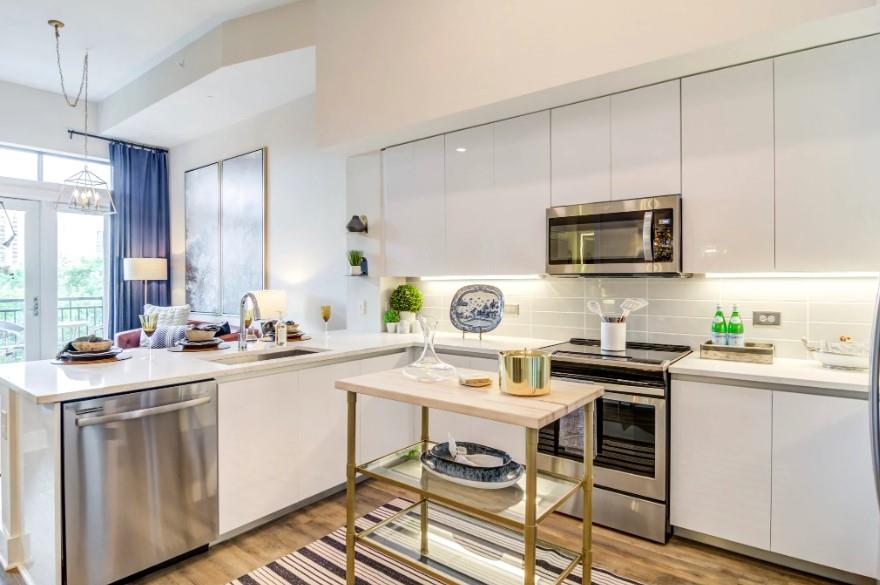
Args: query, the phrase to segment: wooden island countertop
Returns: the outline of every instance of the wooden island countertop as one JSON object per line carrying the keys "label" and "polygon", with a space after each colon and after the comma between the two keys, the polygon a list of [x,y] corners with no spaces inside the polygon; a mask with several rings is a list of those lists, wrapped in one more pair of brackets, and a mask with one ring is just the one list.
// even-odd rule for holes
{"label": "wooden island countertop", "polygon": [[[524,397],[502,394],[496,378],[490,387],[472,388],[460,385],[457,379],[453,379],[430,383],[415,381],[404,375],[400,368],[337,380],[335,384],[337,389],[486,419],[535,429],[539,429],[601,397],[605,391],[601,385],[552,379],[550,394],[538,397]],[[460,373],[486,376],[484,372],[459,369]]]}

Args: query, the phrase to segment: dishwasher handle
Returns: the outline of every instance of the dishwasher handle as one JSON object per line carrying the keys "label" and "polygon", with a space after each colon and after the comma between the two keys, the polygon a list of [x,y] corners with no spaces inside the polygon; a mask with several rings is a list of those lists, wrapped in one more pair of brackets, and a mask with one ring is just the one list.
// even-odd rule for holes
{"label": "dishwasher handle", "polygon": [[107,423],[139,419],[151,416],[173,412],[195,407],[211,402],[212,396],[204,396],[194,399],[153,407],[100,416],[76,417],[76,426],[81,427],[89,426]]}

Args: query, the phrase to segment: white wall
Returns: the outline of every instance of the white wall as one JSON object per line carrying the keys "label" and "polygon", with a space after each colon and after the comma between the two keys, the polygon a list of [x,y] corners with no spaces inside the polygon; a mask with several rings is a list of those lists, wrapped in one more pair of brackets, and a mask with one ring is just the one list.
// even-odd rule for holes
{"label": "white wall", "polygon": [[[0,143],[4,143],[81,155],[83,151],[82,138],[76,137],[72,140],[68,139],[67,129],[83,130],[83,114],[82,105],[75,109],[68,107],[61,95],[0,80]],[[90,153],[101,158],[108,158],[107,143],[100,141],[90,141]],[[90,126],[97,127],[97,106],[92,102],[90,109]]]}
{"label": "white wall", "polygon": [[[499,287],[505,294],[506,304],[520,304],[520,315],[505,315],[501,325],[493,334],[561,340],[577,337],[599,339],[599,319],[587,311],[586,303],[589,299],[638,297],[649,299],[649,306],[631,315],[628,321],[628,338],[632,341],[690,345],[694,349],[708,339],[716,303],[722,303],[725,313],[729,314],[733,303],[738,303],[745,323],[747,340],[774,342],[779,357],[809,358],[808,354],[800,341],[801,337],[834,341],[841,335],[848,335],[859,341],[869,341],[874,295],[877,289],[877,278],[728,278],[712,279],[696,277],[684,279],[645,278],[634,279],[556,278],[484,281]],[[459,287],[478,281],[414,281],[425,294],[424,314],[441,320],[440,330],[455,331],[448,317],[451,297]],[[782,311],[782,327],[753,327],[751,319],[754,310]]]}
{"label": "white wall", "polygon": [[346,222],[345,197],[346,168],[344,157],[320,152],[315,142],[314,96],[307,96],[253,118],[171,149],[169,163],[171,202],[172,278],[172,299],[175,304],[185,303],[185,280],[184,171],[264,146],[267,150],[268,288],[285,288],[289,295],[289,318],[304,324],[306,331],[316,332],[322,328],[319,305],[329,304],[334,308],[331,328],[344,328],[346,321],[346,271],[344,226]]}
{"label": "white wall", "polygon": [[[623,87],[604,87],[606,93],[830,41],[826,31],[811,30],[784,46],[782,32],[821,19],[876,5],[876,0],[687,0],[606,2],[601,0],[555,0],[551,3],[528,0],[446,0],[440,3],[427,0],[320,0],[316,16],[319,74],[317,80],[319,139],[321,145],[366,149],[393,143],[369,144],[366,139],[377,134],[398,142],[566,102],[518,104],[526,110],[496,110],[447,122],[458,126],[430,125],[449,116],[570,84],[626,71],[735,42],[746,45],[714,54],[713,59],[689,62],[693,70],[652,69],[655,79],[631,77]],[[864,17],[853,25],[852,37],[865,32],[857,30]],[[593,97],[568,95],[570,101]]]}

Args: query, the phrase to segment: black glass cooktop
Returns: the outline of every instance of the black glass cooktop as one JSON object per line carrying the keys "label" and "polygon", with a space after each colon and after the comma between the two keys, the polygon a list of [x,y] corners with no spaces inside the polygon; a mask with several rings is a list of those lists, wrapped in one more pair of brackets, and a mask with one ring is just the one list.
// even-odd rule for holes
{"label": "black glass cooktop", "polygon": [[564,361],[568,359],[577,360],[602,361],[611,365],[618,361],[620,365],[635,364],[655,365],[664,368],[674,361],[691,352],[689,346],[628,342],[625,352],[606,352],[601,349],[599,340],[581,339],[575,338],[567,342],[543,348],[551,353],[553,359]]}

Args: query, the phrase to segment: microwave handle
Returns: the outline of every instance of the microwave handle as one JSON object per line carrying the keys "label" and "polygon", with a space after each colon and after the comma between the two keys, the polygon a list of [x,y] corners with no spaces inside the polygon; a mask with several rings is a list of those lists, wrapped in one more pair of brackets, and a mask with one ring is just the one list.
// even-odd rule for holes
{"label": "microwave handle", "polygon": [[654,261],[653,238],[653,211],[648,211],[644,213],[643,230],[643,250],[645,261]]}

